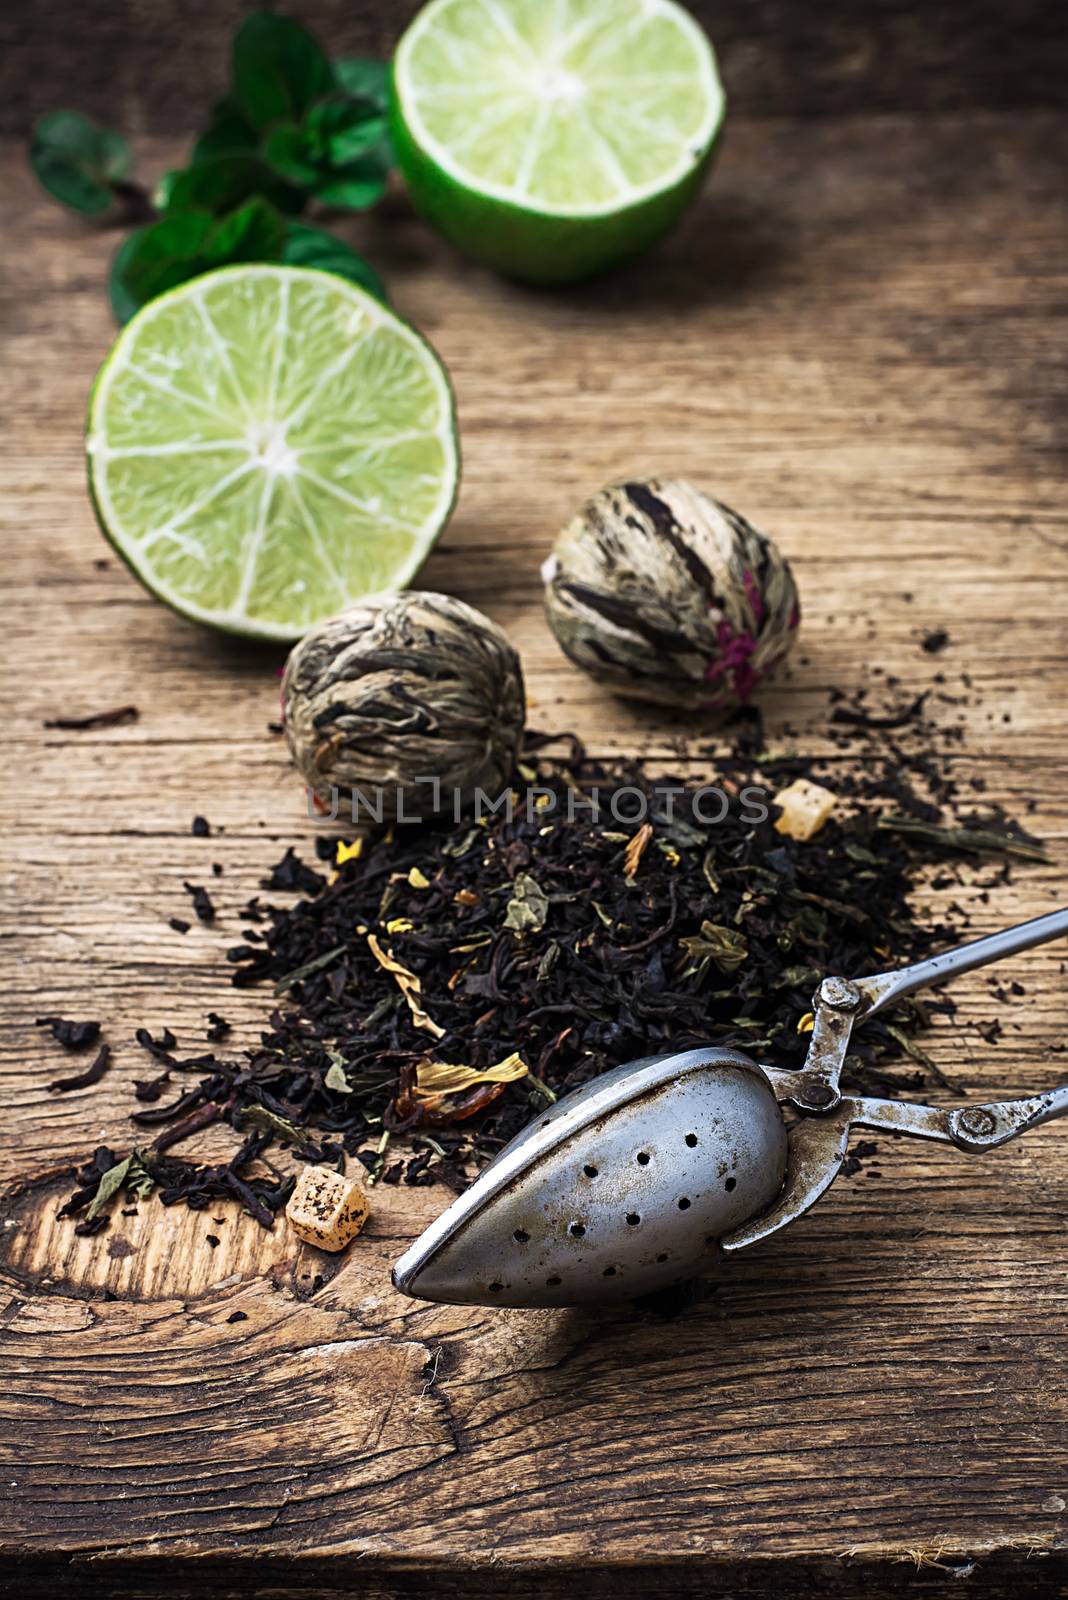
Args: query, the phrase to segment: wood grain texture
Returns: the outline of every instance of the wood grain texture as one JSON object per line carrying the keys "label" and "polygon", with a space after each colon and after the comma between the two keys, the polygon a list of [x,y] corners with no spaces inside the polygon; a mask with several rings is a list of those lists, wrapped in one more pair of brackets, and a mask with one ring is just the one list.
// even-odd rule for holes
{"label": "wood grain texture", "polygon": [[[817,117],[894,112],[1060,107],[1068,69],[1068,28],[1060,0],[955,0],[864,0],[821,0],[817,9],[791,0],[686,0],[715,42],[732,108],[741,115]],[[174,134],[185,138],[225,86],[230,38],[255,0],[52,0],[10,0],[0,13],[0,133],[24,138],[37,115],[69,105],[132,134]],[[418,7],[418,0],[292,0],[283,8],[312,28],[334,55],[386,55]]]}
{"label": "wood grain texture", "polygon": [[[53,1218],[74,1164],[97,1141],[126,1142],[131,1081],[145,1070],[132,1030],[169,1024],[193,1048],[212,1009],[232,1018],[238,1047],[264,1026],[269,997],[228,987],[222,954],[241,928],[239,909],[285,846],[313,835],[276,736],[278,654],[205,636],[156,605],[105,551],[85,498],[80,422],[88,386],[112,334],[101,289],[112,238],[79,227],[37,197],[11,147],[2,172],[21,219],[4,286],[3,675],[4,1030],[0,1031],[0,1417],[0,1542],[21,1594],[574,1595],[896,1595],[951,1587],[969,1595],[1063,1595],[1068,1578],[1068,1127],[1056,1124],[983,1160],[892,1140],[794,1229],[739,1259],[676,1319],[430,1308],[393,1294],[387,1265],[448,1198],[436,1189],[379,1190],[369,1228],[341,1262],[322,1258],[223,1205],[220,1224],[148,1203],[89,1242]],[[1063,119],[1040,113],[735,122],[716,180],[680,234],[646,262],[581,291],[540,296],[499,282],[436,244],[400,202],[350,229],[388,278],[398,307],[428,333],[450,366],[459,396],[466,469],[459,509],[424,578],[485,608],[513,634],[527,665],[533,724],[575,728],[596,746],[698,763],[713,736],[694,722],[615,702],[565,666],[541,618],[536,568],[556,527],[604,480],[652,471],[693,476],[782,540],[806,601],[802,657],[766,702],[772,740],[843,760],[826,738],[826,688],[895,673],[902,696],[932,688],[947,723],[960,718],[959,776],[1028,816],[1056,860],[994,888],[989,867],[927,897],[966,900],[982,932],[1061,901],[1068,854],[1064,305]],[[1064,955],[1046,948],[1016,964],[1028,994],[1008,1008],[1000,1044],[978,1030],[999,1008],[980,974],[959,983],[960,1011],[930,1046],[969,1095],[1044,1089],[1064,1077]],[[102,1017],[116,1063],[96,1089],[49,1096],[61,1057],[31,1024],[43,1010]],[[142,708],[137,725],[82,734],[45,731],[45,718],[130,703]],[[178,936],[166,925],[215,862],[219,924]],[[919,648],[924,628],[948,626],[952,644],[935,660]],[[212,839],[189,836],[196,812],[212,820]],[[178,152],[152,145],[153,169]]]}

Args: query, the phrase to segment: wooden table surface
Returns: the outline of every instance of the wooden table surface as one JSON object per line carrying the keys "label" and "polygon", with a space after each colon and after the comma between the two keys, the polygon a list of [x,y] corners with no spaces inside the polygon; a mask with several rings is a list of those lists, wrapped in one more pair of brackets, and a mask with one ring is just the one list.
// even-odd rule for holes
{"label": "wooden table surface", "polygon": [[[132,1080],[145,1071],[134,1028],[172,1026],[184,1048],[200,1046],[210,1009],[232,1018],[238,1046],[258,1037],[271,997],[230,988],[224,956],[262,874],[291,842],[309,850],[312,827],[276,736],[278,656],[198,632],[149,598],[102,544],[85,495],[81,431],[87,388],[113,334],[102,289],[113,238],[81,227],[35,193],[14,143],[3,156],[2,187],[18,217],[4,285],[2,532],[5,918],[0,1141],[0,1532],[11,1591],[22,1594],[729,1595],[1065,1594],[1068,1574],[1068,1123],[1056,1124],[980,1162],[934,1146],[881,1144],[880,1174],[847,1179],[799,1226],[732,1262],[719,1283],[678,1318],[424,1307],[391,1291],[388,1264],[450,1197],[440,1189],[380,1188],[371,1226],[342,1261],[324,1259],[224,1205],[212,1249],[204,1216],[147,1203],[93,1240],[55,1220],[76,1164],[97,1144],[128,1145]],[[457,513],[424,578],[490,611],[523,650],[535,725],[577,729],[598,750],[657,752],[707,730],[610,699],[563,662],[540,613],[538,565],[557,525],[603,481],[655,471],[692,476],[775,534],[795,564],[805,603],[803,661],[765,702],[771,744],[826,752],[827,687],[896,673],[902,698],[969,673],[973,692],[941,713],[964,728],[956,769],[1028,819],[1056,859],[985,893],[968,881],[952,890],[985,932],[1066,898],[1068,518],[1064,503],[1065,123],[1053,111],[734,119],[717,174],[683,231],[646,261],[594,286],[548,296],[503,284],[437,244],[400,201],[352,229],[450,367],[458,393],[466,471]],[[1066,1076],[1064,952],[1046,948],[1017,962],[1028,994],[1007,1008],[998,1044],[978,1031],[998,1008],[979,975],[959,984],[960,1011],[930,1046],[975,1097],[1040,1090]],[[41,1012],[101,1018],[116,1061],[98,1087],[61,1096],[45,1089],[68,1062],[32,1023]],[[167,926],[215,860],[219,922],[181,937]],[[45,719],[129,703],[141,708],[136,725],[75,735],[46,730]],[[920,649],[924,629],[951,632],[941,657]],[[145,166],[174,161],[178,147],[155,143]],[[190,836],[194,813],[210,818],[212,839]]]}

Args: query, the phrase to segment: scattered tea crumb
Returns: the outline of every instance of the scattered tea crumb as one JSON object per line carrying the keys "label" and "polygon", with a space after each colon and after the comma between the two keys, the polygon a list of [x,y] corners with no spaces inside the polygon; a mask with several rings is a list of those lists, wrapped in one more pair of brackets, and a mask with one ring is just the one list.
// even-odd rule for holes
{"label": "scattered tea crumb", "polygon": [[187,920],[177,917],[172,917],[168,919],[169,926],[176,932],[180,934],[186,934],[190,931],[191,925]]}
{"label": "scattered tea crumb", "polygon": [[248,1314],[242,1311],[233,1311],[226,1319],[227,1324],[234,1324],[248,1320]]}
{"label": "scattered tea crumb", "polygon": [[210,1025],[207,1031],[207,1037],[210,1042],[220,1042],[231,1032],[231,1025],[223,1016],[211,1010],[208,1014],[208,1021]]}
{"label": "scattered tea crumb", "polygon": [[191,832],[193,836],[202,838],[211,836],[211,828],[207,819],[203,816],[198,814],[193,817],[191,827]]}
{"label": "scattered tea crumb", "polygon": [[186,882],[184,886],[192,901],[194,913],[201,922],[207,924],[214,922],[216,913],[214,905],[206,889],[202,886]]}
{"label": "scattered tea crumb", "polygon": [[99,1037],[101,1024],[96,1020],[76,1021],[57,1016],[46,1016],[36,1019],[36,1026],[49,1028],[54,1039],[67,1049],[80,1050],[88,1047],[95,1043]]}
{"label": "scattered tea crumb", "polygon": [[946,629],[934,629],[924,633],[921,643],[921,647],[925,653],[932,655],[940,653],[950,642],[950,635]]}
{"label": "scattered tea crumb", "polygon": [[78,717],[60,717],[43,721],[43,726],[47,729],[70,731],[86,731],[121,726],[137,722],[140,716],[139,709],[134,705],[127,705],[108,711],[93,713]]}
{"label": "scattered tea crumb", "polygon": [[92,1086],[103,1077],[110,1060],[110,1048],[105,1042],[100,1048],[92,1064],[81,1074],[52,1081],[47,1087],[53,1092],[63,1092],[80,1089]]}

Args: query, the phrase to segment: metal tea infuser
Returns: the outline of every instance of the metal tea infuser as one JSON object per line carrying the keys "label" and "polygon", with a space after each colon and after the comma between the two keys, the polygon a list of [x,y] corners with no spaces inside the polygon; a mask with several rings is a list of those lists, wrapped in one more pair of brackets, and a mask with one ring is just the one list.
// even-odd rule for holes
{"label": "metal tea infuser", "polygon": [[[392,1277],[397,1288],[413,1297],[442,1302],[543,1308],[630,1299],[710,1271],[721,1254],[752,1246],[802,1216],[829,1187],[843,1163],[854,1126],[948,1143],[980,1155],[1068,1111],[1068,1085],[1022,1099],[948,1108],[841,1094],[838,1082],[853,1027],[908,994],[1068,933],[1068,907],[896,971],[855,980],[825,978],[815,994],[813,1030],[805,1065],[793,1072],[760,1065],[737,1049],[706,1048],[642,1058],[608,1072],[563,1098],[513,1139],[476,1181],[398,1260]],[[797,1117],[788,1127],[781,1106]]]}

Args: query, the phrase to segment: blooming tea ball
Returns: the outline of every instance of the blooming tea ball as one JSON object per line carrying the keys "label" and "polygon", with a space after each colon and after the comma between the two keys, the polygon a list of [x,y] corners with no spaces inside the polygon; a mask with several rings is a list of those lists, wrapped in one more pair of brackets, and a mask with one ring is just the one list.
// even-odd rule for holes
{"label": "blooming tea ball", "polygon": [[285,731],[292,757],[310,788],[324,800],[351,802],[355,790],[362,819],[371,820],[369,805],[380,806],[383,820],[411,820],[468,805],[478,787],[495,799],[511,780],[525,719],[525,697],[519,657],[501,629],[478,610],[454,598],[431,592],[408,591],[356,606],[314,627],[292,650],[285,669],[282,690]]}
{"label": "blooming tea ball", "polygon": [[748,701],[763,678],[788,654],[799,623],[799,599],[790,568],[774,542],[731,509],[682,480],[651,479],[608,487],[595,496],[562,532],[543,570],[547,618],[565,654],[600,682],[622,694],[683,707],[728,710]]}

